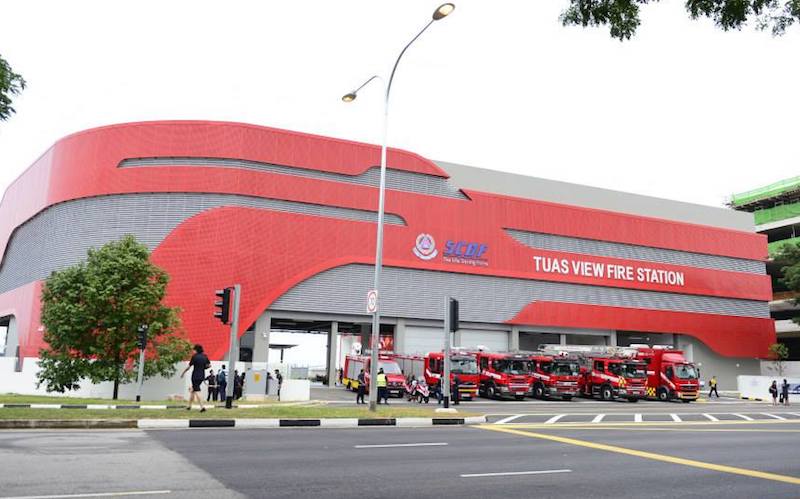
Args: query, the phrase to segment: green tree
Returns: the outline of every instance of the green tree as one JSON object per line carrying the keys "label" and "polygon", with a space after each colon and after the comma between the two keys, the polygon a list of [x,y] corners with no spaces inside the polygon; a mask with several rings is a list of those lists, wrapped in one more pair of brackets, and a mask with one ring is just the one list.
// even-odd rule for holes
{"label": "green tree", "polygon": [[11,97],[20,93],[25,88],[26,84],[25,80],[18,74],[14,73],[7,61],[0,56],[0,121],[5,121],[16,111],[11,105]]}
{"label": "green tree", "polygon": [[79,388],[79,381],[84,378],[94,383],[114,381],[113,399],[117,398],[119,384],[129,382],[135,378],[139,354],[138,329],[140,325],[148,325],[148,343],[144,372],[145,378],[156,375],[173,376],[176,362],[185,360],[190,352],[190,345],[184,337],[177,309],[163,305],[169,276],[149,261],[149,250],[132,236],[126,236],[121,240],[109,243],[98,250],[90,248],[86,261],[54,273],[47,279],[43,288],[41,318],[47,347],[40,350],[40,368],[38,384],[44,383],[48,391],[62,392]]}
{"label": "green tree", "polygon": [[[780,281],[790,290],[797,294],[797,298],[793,301],[800,306],[800,245],[793,243],[785,243],[780,246],[779,252],[774,257],[775,262],[781,265],[781,276]],[[794,317],[794,321],[800,323],[800,318]]]}
{"label": "green tree", "polygon": [[[739,29],[751,19],[759,29],[770,29],[774,35],[781,35],[793,24],[800,20],[800,0],[685,0],[685,6],[692,19],[707,17],[713,20],[718,27],[724,30]],[[570,4],[561,14],[561,20],[564,25],[593,26],[608,25],[612,37],[622,40],[629,39],[634,35],[640,23],[640,7],[645,4],[657,2],[659,0],[569,0]]]}
{"label": "green tree", "polygon": [[769,346],[769,357],[772,361],[777,371],[779,376],[783,376],[784,367],[784,363],[789,356],[789,351],[788,347],[784,344],[780,343],[775,343]]}

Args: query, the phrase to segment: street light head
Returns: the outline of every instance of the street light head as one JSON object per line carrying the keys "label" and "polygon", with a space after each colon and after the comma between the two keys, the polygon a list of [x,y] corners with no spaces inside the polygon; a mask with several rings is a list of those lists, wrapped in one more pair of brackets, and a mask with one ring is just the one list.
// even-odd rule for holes
{"label": "street light head", "polygon": [[452,3],[444,3],[437,8],[433,14],[433,20],[439,20],[444,18],[450,14],[455,9],[455,5]]}
{"label": "street light head", "polygon": [[342,97],[342,101],[347,103],[351,102],[356,99],[357,96],[355,92],[351,92],[351,93],[346,94]]}

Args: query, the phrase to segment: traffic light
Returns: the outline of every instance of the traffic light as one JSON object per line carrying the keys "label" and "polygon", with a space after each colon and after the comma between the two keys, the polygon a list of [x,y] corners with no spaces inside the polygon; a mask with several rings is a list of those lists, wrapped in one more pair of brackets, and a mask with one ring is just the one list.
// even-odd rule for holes
{"label": "traffic light", "polygon": [[448,309],[449,317],[449,321],[450,331],[455,332],[459,329],[459,303],[455,298],[450,298],[449,303],[449,311]]}
{"label": "traffic light", "polygon": [[139,339],[139,345],[141,350],[145,350],[147,345],[147,339],[148,325],[142,325],[138,327]]}
{"label": "traffic light", "polygon": [[214,316],[224,324],[228,324],[230,316],[230,308],[231,288],[224,288],[226,289],[216,291],[216,295],[218,299],[215,303],[216,310]]}

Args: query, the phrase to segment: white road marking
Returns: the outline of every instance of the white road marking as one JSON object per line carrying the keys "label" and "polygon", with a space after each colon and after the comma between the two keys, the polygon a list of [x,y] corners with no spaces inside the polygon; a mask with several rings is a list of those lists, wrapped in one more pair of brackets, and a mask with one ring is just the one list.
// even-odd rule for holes
{"label": "white road marking", "polygon": [[678,415],[673,413],[674,414],[670,414],[671,417],[674,422],[682,422],[682,420]]}
{"label": "white road marking", "polygon": [[753,421],[754,419],[748,416],[741,414],[736,413],[732,413],[732,415],[736,416],[748,421]]}
{"label": "white road marking", "polygon": [[518,418],[524,416],[524,414],[518,414],[496,421],[495,424],[504,424],[508,423],[513,420]]}
{"label": "white road marking", "polygon": [[533,471],[511,472],[484,473],[474,474],[462,474],[459,476],[463,478],[482,477],[507,476],[530,475],[548,474],[561,473],[568,473],[573,471],[570,469],[555,469],[553,470],[541,470]]}
{"label": "white road marking", "polygon": [[786,418],[774,414],[766,413],[760,413],[763,415],[774,418],[775,419],[782,420],[786,420]]}
{"label": "white road marking", "polygon": [[170,494],[171,490],[151,490],[149,491],[136,491],[114,492],[96,493],[74,494],[48,495],[24,496],[4,497],[4,499],[60,499],[81,498],[104,497],[113,497],[134,496],[145,495]]}
{"label": "white road marking", "polygon": [[414,447],[437,446],[445,446],[449,443],[441,442],[429,442],[427,443],[416,443],[394,444],[383,444],[361,445],[356,445],[353,447],[359,449],[372,448],[383,448],[406,447]]}
{"label": "white road marking", "polygon": [[634,422],[639,423],[641,423],[643,420],[642,414],[638,413],[636,414],[634,414]]}
{"label": "white road marking", "polygon": [[600,423],[603,419],[605,415],[606,414],[598,414],[593,418],[592,423]]}
{"label": "white road marking", "polygon": [[568,414],[560,414],[552,417],[545,422],[545,424],[552,424],[556,422],[567,415]]}
{"label": "white road marking", "polygon": [[702,415],[711,421],[716,422],[720,420],[714,416],[710,414],[704,413]]}

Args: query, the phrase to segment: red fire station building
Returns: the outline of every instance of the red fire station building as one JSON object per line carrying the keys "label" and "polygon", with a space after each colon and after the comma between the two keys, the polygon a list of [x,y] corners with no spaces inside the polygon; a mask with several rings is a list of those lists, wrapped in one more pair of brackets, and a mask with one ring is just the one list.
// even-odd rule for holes
{"label": "red fire station building", "polygon": [[[83,260],[87,250],[131,233],[151,248],[153,261],[171,274],[168,303],[182,308],[183,324],[191,341],[203,344],[212,359],[222,359],[229,348],[226,330],[213,316],[214,290],[237,283],[242,285],[243,360],[265,361],[270,330],[327,331],[334,346],[338,335],[368,335],[370,318],[365,309],[373,274],[380,154],[376,146],[245,124],[191,121],[121,124],[80,132],[58,141],[8,188],[0,205],[0,244],[4,250],[0,274],[0,315],[7,326],[4,355],[20,360],[36,358],[43,344],[39,301],[43,280],[53,271]],[[429,160],[408,151],[389,150],[388,159],[384,269],[380,299],[383,318],[381,334],[395,351],[413,353],[441,349],[441,321],[444,296],[456,297],[461,303],[461,328],[452,339],[456,346],[529,351],[542,344],[628,345],[637,343],[666,344],[682,348],[705,372],[722,378],[758,373],[758,362],[776,337],[768,309],[772,286],[765,272],[767,240],[754,232],[751,214],[636,195]],[[547,165],[534,165],[530,173],[550,176]],[[503,164],[485,166],[502,171]]]}

